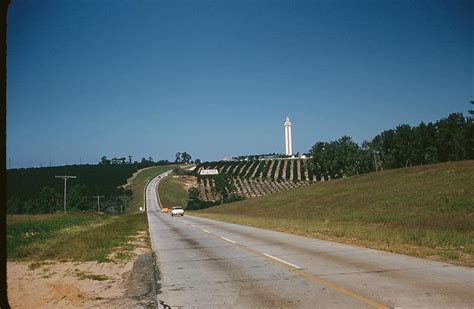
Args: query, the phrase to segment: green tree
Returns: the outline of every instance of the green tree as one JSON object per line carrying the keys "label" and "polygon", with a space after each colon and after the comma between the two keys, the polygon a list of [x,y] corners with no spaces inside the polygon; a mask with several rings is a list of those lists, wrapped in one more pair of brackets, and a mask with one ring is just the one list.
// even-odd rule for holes
{"label": "green tree", "polygon": [[189,199],[199,199],[200,193],[199,189],[196,187],[191,187],[188,191],[188,195]]}
{"label": "green tree", "polygon": [[84,210],[88,210],[91,206],[91,198],[89,194],[89,192],[86,186],[79,184],[75,184],[71,189],[67,195],[68,201],[67,200],[68,209]]}
{"label": "green tree", "polygon": [[[467,129],[466,134],[466,139],[465,137],[466,143],[466,159],[474,160],[474,110],[469,110],[470,117],[469,115],[466,120],[467,124],[466,125]],[[474,101],[469,102],[474,105]]]}
{"label": "green tree", "polygon": [[193,187],[188,190],[188,203],[186,208],[191,209],[200,209],[203,201],[200,200],[200,192],[198,188],[194,187]]}
{"label": "green tree", "polygon": [[57,192],[52,188],[48,186],[42,188],[36,201],[36,205],[37,205],[39,213],[52,213],[56,212],[61,209],[62,203],[62,199],[63,199],[62,195]]}
{"label": "green tree", "polygon": [[468,127],[465,117],[460,113],[452,113],[446,118],[444,118],[436,122],[437,132],[437,142],[438,156],[441,162],[461,160],[466,159],[466,132]]}
{"label": "green tree", "polygon": [[186,152],[183,152],[181,155],[181,163],[187,164],[191,162],[192,156]]}
{"label": "green tree", "polygon": [[7,204],[7,213],[12,214],[21,214],[25,213],[24,204],[22,201],[15,197],[12,197],[8,199]]}
{"label": "green tree", "polygon": [[232,178],[226,174],[219,174],[214,178],[215,184],[213,190],[224,202],[230,195],[230,194],[234,193],[236,189],[232,181]]}
{"label": "green tree", "polygon": [[111,161],[107,159],[107,156],[103,156],[101,159],[101,162],[99,164],[105,165],[109,165],[111,162]]}
{"label": "green tree", "polygon": [[336,162],[335,166],[337,174],[340,176],[348,176],[358,174],[360,170],[361,162],[361,150],[358,144],[352,141],[352,138],[348,136],[343,136],[337,141],[336,141],[334,146],[336,150]]}
{"label": "green tree", "polygon": [[413,166],[415,159],[415,136],[412,129],[409,125],[405,124],[399,126],[395,129],[394,148],[395,161],[396,167],[402,167]]}
{"label": "green tree", "polygon": [[358,144],[352,141],[352,138],[348,136],[344,136],[336,141],[326,142],[319,142],[314,145],[310,151],[312,158],[309,163],[309,167],[312,173],[316,175],[319,180],[322,176],[326,179],[331,178],[336,178],[358,174],[362,172],[362,162],[364,153]]}
{"label": "green tree", "polygon": [[329,143],[323,142],[318,142],[311,148],[310,153],[312,157],[308,164],[308,166],[311,171],[319,180],[323,177],[327,177],[328,173],[329,157],[326,150],[330,147]]}
{"label": "green tree", "polygon": [[181,153],[179,152],[178,151],[175,155],[175,163],[181,163],[182,157],[181,158]]}

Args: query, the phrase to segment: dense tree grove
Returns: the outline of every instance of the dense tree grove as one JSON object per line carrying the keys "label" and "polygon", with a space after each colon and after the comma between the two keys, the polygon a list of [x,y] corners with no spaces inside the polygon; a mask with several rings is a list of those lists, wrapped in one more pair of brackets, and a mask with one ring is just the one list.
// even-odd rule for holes
{"label": "dense tree grove", "polygon": [[131,192],[121,187],[137,170],[150,166],[171,164],[166,160],[155,162],[151,157],[147,159],[143,158],[140,162],[132,162],[132,157],[114,158],[110,160],[104,155],[98,165],[75,165],[55,167],[37,168],[13,169],[7,171],[7,212],[14,214],[27,214],[54,213],[63,210],[63,199],[64,182],[60,179],[55,178],[56,175],[75,175],[77,179],[70,179],[67,183],[67,209],[79,211],[97,211],[97,200],[92,196],[100,195],[105,197],[100,200],[101,210],[117,214],[126,207],[125,199],[130,199]]}
{"label": "dense tree grove", "polygon": [[309,170],[319,178],[336,178],[379,170],[451,161],[474,159],[474,111],[470,111],[470,116],[464,117],[462,113],[454,113],[434,123],[421,123],[417,126],[412,127],[406,124],[400,125],[394,129],[387,130],[377,135],[370,141],[366,141],[360,146],[346,135],[335,141],[316,143],[310,150],[311,159],[309,163]]}
{"label": "dense tree grove", "polygon": [[177,152],[175,156],[176,157],[175,162],[175,163],[182,164],[186,164],[193,163],[192,158],[192,156],[186,152]]}

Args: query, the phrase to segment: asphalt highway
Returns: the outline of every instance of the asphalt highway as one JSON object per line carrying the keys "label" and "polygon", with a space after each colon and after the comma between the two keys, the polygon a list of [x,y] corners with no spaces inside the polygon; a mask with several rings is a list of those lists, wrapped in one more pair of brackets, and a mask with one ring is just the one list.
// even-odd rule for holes
{"label": "asphalt highway", "polygon": [[471,268],[463,267],[374,250],[272,231],[221,222],[190,216],[172,217],[168,214],[162,214],[159,199],[155,192],[160,179],[154,178],[146,188],[147,210],[152,248],[157,258],[159,283],[158,300],[172,308],[385,308],[474,308],[474,272]]}

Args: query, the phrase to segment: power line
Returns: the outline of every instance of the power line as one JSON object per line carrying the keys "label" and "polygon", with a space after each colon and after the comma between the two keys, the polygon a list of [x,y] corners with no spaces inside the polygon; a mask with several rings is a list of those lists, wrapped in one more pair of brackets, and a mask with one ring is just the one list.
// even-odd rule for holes
{"label": "power line", "polygon": [[64,179],[64,212],[66,212],[66,203],[67,185],[67,180],[70,179],[74,179],[78,177],[76,176],[71,176],[65,175],[63,176],[55,176],[55,178],[60,178]]}

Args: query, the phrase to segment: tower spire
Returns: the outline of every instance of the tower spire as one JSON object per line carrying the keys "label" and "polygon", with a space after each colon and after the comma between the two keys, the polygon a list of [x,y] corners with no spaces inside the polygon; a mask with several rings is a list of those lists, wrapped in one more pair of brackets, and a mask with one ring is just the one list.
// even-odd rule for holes
{"label": "tower spire", "polygon": [[292,145],[291,122],[288,115],[286,118],[284,125],[285,133],[285,153],[287,156],[291,156],[292,154]]}

